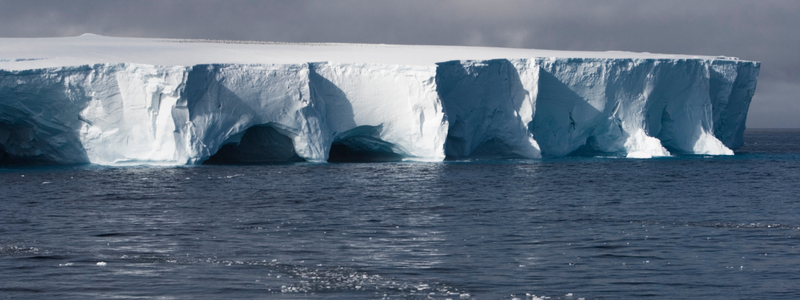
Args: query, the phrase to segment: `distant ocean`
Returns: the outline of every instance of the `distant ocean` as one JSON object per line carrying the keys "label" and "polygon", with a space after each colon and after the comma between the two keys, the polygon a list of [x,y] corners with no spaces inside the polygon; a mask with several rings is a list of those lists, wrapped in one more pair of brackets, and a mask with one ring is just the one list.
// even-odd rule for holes
{"label": "distant ocean", "polygon": [[568,157],[555,159],[424,163],[367,163],[244,165],[214,165],[183,167],[114,167],[88,166],[1,167],[0,177],[0,299],[10,299],[556,299],[800,299],[800,130],[747,130],[744,145],[735,156],[682,156],[645,160],[610,157]]}

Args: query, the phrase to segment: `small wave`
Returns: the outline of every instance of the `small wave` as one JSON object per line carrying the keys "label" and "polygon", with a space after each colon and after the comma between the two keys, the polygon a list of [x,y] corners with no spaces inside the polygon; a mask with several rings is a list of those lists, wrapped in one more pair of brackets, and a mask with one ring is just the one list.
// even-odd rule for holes
{"label": "small wave", "polygon": [[125,257],[121,259],[137,262],[152,263],[167,263],[184,264],[205,263],[228,266],[241,265],[266,267],[271,271],[269,276],[280,281],[280,286],[275,288],[274,292],[289,293],[320,293],[343,292],[366,292],[379,293],[394,296],[416,296],[439,299],[452,298],[458,298],[462,295],[469,295],[465,292],[442,282],[389,278],[348,267],[341,266],[325,267],[320,266],[314,267],[281,263],[276,260],[268,261],[264,260],[258,261],[222,260],[209,258],[203,259],[170,259],[159,257]]}
{"label": "small wave", "polygon": [[27,288],[13,287],[4,287],[0,289],[1,292],[16,293],[38,293],[43,292],[40,290]]}
{"label": "small wave", "polygon": [[688,222],[684,223],[676,222],[667,222],[643,220],[635,220],[627,222],[631,223],[653,225],[664,225],[683,226],[702,227],[717,228],[740,229],[787,229],[785,230],[794,229],[800,229],[800,224],[790,225],[791,224],[769,223],[746,223],[724,222],[716,222],[712,221],[704,222]]}
{"label": "small wave", "polygon": [[30,254],[34,254],[39,252],[39,249],[35,247],[31,247],[11,245],[4,245],[0,246],[0,254],[5,255],[9,255]]}
{"label": "small wave", "polygon": [[429,282],[404,280],[393,278],[386,278],[379,275],[371,274],[347,267],[313,268],[284,264],[279,264],[274,261],[266,264],[277,271],[286,274],[291,278],[296,279],[296,282],[280,286],[280,291],[284,293],[310,293],[356,291],[362,291],[379,292],[395,294],[397,293],[430,297],[451,297],[465,294],[458,289],[440,282]]}
{"label": "small wave", "polygon": [[771,223],[767,224],[763,223],[737,223],[715,222],[691,222],[686,224],[687,226],[710,227],[714,228],[751,229],[800,229],[800,225],[790,225],[775,223]]}
{"label": "small wave", "polygon": [[69,258],[65,256],[55,255],[37,255],[35,256],[29,257],[26,259],[39,260],[63,260]]}

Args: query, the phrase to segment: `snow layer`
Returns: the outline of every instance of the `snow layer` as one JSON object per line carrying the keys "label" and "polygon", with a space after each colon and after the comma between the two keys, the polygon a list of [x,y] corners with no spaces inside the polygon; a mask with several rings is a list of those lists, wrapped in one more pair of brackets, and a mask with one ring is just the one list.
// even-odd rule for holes
{"label": "snow layer", "polygon": [[755,87],[760,63],[724,57],[703,57],[616,52],[571,52],[495,48],[332,44],[294,44],[171,40],[125,39],[86,35],[74,38],[42,39],[0,39],[0,162],[96,163],[101,164],[194,164],[204,162],[267,162],[303,160],[320,162],[353,155],[378,160],[440,161],[449,158],[533,158],[581,153],[610,153],[639,158],[685,154],[729,155],[741,145],[746,115]]}

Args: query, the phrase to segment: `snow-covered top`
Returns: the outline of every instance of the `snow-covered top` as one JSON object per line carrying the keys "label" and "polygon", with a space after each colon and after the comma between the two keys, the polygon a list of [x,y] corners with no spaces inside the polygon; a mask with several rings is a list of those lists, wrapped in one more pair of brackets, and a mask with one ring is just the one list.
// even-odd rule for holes
{"label": "snow-covered top", "polygon": [[126,38],[109,37],[91,34],[85,34],[77,37],[53,38],[0,38],[0,69],[19,70],[65,66],[88,65],[99,63],[130,63],[156,65],[190,66],[200,64],[285,64],[330,61],[346,63],[368,63],[431,66],[438,62],[457,60],[481,60],[503,58],[534,58],[543,57],[566,58],[646,58],[669,59],[736,59],[728,57],[656,54],[613,51],[603,52],[569,51],[484,47],[373,44],[260,42],[253,41]]}

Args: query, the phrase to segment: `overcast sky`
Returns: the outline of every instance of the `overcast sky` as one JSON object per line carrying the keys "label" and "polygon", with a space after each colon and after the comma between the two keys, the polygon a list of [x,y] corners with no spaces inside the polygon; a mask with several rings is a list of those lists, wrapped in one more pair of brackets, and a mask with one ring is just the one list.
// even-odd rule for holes
{"label": "overcast sky", "polygon": [[0,37],[42,37],[73,36],[88,32],[111,36],[136,37],[233,39],[299,42],[342,42],[494,46],[570,50],[620,50],[642,52],[733,56],[762,62],[758,86],[748,117],[748,127],[800,127],[800,0],[702,0],[548,1],[474,1],[470,0],[436,1],[336,1],[330,0],[308,1],[166,1],[68,1],[12,1],[0,0]]}

